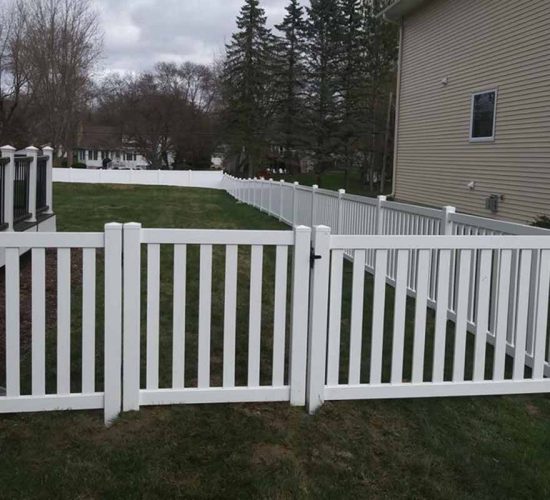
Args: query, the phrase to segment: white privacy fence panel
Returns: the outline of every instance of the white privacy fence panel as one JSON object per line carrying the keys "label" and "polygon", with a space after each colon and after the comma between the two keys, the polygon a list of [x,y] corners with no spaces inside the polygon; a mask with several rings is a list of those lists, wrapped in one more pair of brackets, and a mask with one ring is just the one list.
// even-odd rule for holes
{"label": "white privacy fence panel", "polygon": [[[311,411],[326,399],[347,399],[445,396],[542,392],[549,391],[548,316],[550,277],[550,240],[549,236],[505,237],[461,237],[331,236],[328,228],[320,227],[314,235],[315,252],[325,263],[315,267],[312,279],[311,316],[315,318],[310,339],[310,365],[308,390]],[[412,252],[416,253],[418,271],[415,277],[415,301],[408,302],[408,277]],[[393,296],[386,293],[387,267],[392,251],[397,254]],[[433,323],[427,321],[431,275],[436,272],[436,299]],[[342,299],[348,292],[351,296],[351,313],[348,331],[343,332]],[[365,273],[365,257],[368,250],[375,252],[374,278]],[[344,252],[353,252],[353,269],[349,280],[344,278]],[[456,285],[456,311],[448,311],[448,297],[454,281]],[[469,307],[474,302],[475,325],[468,320]],[[365,306],[366,288],[371,290],[372,302]],[[533,274],[533,260],[539,260],[538,275]],[[513,254],[518,256],[517,273],[513,268]],[[392,319],[390,328],[385,318],[388,313]],[[449,318],[454,320],[454,328],[448,328]],[[514,295],[516,275],[519,294]],[[453,258],[457,264],[452,268]]]}
{"label": "white privacy fence panel", "polygon": [[[104,409],[107,423],[119,414],[121,405],[120,381],[121,355],[121,330],[120,311],[122,303],[121,273],[122,257],[122,225],[108,223],[104,233],[5,233],[0,236],[0,246],[6,254],[5,285],[6,314],[5,319],[5,367],[3,375],[6,396],[0,396],[0,412],[48,411],[72,409]],[[32,273],[22,273],[20,254],[22,248],[30,250]],[[31,295],[22,299],[22,286],[29,286],[30,279]],[[105,283],[99,284],[99,262],[103,260],[102,273]],[[23,326],[21,320],[30,308],[31,314]],[[95,312],[101,308],[104,314],[97,318]],[[55,315],[49,310],[55,305]]]}
{"label": "white privacy fence panel", "polygon": [[[218,231],[143,229],[137,224],[127,224],[124,229],[125,239],[124,282],[125,296],[124,323],[124,410],[137,410],[140,405],[157,405],[161,404],[272,401],[289,401],[295,405],[305,405],[305,384],[308,302],[309,288],[304,285],[309,279],[310,228],[298,227],[292,232],[268,231]],[[172,287],[167,290],[161,287],[160,270],[170,269]],[[168,344],[172,347],[171,359],[162,359],[160,346]],[[273,275],[264,264],[269,258],[274,264]],[[162,319],[170,315],[173,323],[166,325]],[[141,286],[143,279],[145,293],[142,301]],[[142,246],[147,259],[142,264]],[[218,316],[222,305],[223,317]]]}
{"label": "white privacy fence panel", "polygon": [[58,168],[53,168],[53,182],[72,183],[111,184],[148,185],[222,189],[223,172],[217,171],[197,171],[143,170],[117,170]]}

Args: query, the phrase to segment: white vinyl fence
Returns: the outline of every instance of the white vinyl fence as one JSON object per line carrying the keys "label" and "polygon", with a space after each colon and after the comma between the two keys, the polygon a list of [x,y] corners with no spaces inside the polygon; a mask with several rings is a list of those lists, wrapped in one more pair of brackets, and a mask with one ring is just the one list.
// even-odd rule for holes
{"label": "white vinyl fence", "polygon": [[[475,395],[550,392],[548,309],[550,282],[550,238],[547,231],[455,214],[451,208],[440,211],[268,181],[241,181],[225,176],[223,189],[294,226],[294,231],[215,231],[141,228],[140,224],[107,224],[104,233],[0,233],[0,250],[5,250],[6,336],[5,396],[0,396],[0,412],[43,411],[62,409],[104,409],[107,423],[120,413],[147,405],[268,401],[286,401],[315,410],[324,400]],[[19,255],[26,248],[32,249],[32,311],[30,339],[22,337],[22,280],[26,280]],[[310,229],[299,224],[315,224],[312,242]],[[54,295],[55,319],[49,313]],[[319,225],[329,222],[335,229]]]}
{"label": "white vinyl fence", "polygon": [[[325,400],[343,399],[453,396],[549,392],[548,311],[550,280],[550,238],[546,236],[413,236],[331,235],[329,227],[315,227],[312,249],[310,228],[300,226],[291,231],[214,231],[141,228],[140,224],[108,224],[104,233],[12,233],[0,235],[0,246],[6,250],[6,395],[0,398],[0,412],[103,409],[108,423],[122,411],[136,410],[145,405],[239,402],[287,401],[314,410]],[[28,342],[21,335],[20,248],[32,248],[32,327],[29,354],[19,349]],[[56,301],[55,321],[46,313],[54,294]],[[435,281],[434,313],[430,313],[430,286]],[[55,292],[47,288],[47,276],[55,276]],[[452,292],[457,299],[454,312],[447,305]],[[388,287],[388,269],[393,265],[395,276]],[[372,277],[366,262],[370,252],[373,256]],[[345,319],[343,311],[350,307],[350,317]],[[411,284],[411,266],[416,270]]]}
{"label": "white vinyl fence", "polygon": [[70,183],[107,184],[148,185],[222,189],[223,171],[193,171],[189,170],[183,171],[159,170],[120,170],[53,168],[53,182]]}
{"label": "white vinyl fence", "polygon": [[[124,410],[137,410],[142,405],[193,403],[289,401],[294,405],[305,405],[305,396],[307,325],[309,288],[302,285],[309,280],[310,228],[298,227],[293,232],[253,231],[220,231],[143,229],[137,224],[126,224],[124,232],[124,283],[125,295],[124,318]],[[163,387],[159,380],[166,368],[159,357],[160,325],[161,316],[159,307],[160,291],[161,247],[166,247],[173,262],[172,319],[170,340],[172,347],[171,369]],[[140,362],[141,254],[142,245],[147,253],[145,312],[146,357]],[[265,294],[264,259],[273,258],[275,263],[272,294],[273,312],[270,324],[262,324]],[[223,325],[219,324],[222,335],[217,350],[214,345],[213,317],[214,285],[221,282],[225,285],[219,299],[223,304]],[[249,291],[244,324],[237,328],[238,281],[243,279],[243,264]],[[194,248],[198,252],[199,270],[196,280],[191,279],[188,257]],[[198,281],[198,311],[191,312],[190,288]],[[189,326],[191,314],[198,315],[198,331],[192,331]],[[236,356],[236,347],[240,340],[246,347],[246,355]],[[290,256],[293,270],[291,288],[287,284]],[[190,356],[185,353],[194,339],[197,345]],[[219,359],[219,371],[211,364],[215,354]],[[262,359],[261,352],[267,350],[272,353],[269,359]],[[224,262],[215,266],[216,251]],[[290,308],[290,324],[287,324],[287,304]],[[245,375],[238,381],[237,370]],[[285,374],[286,359],[290,360]],[[274,252],[266,256],[270,247]],[[262,381],[261,372],[267,375]],[[186,371],[186,359],[190,366]],[[267,332],[273,333],[266,339]]]}
{"label": "white vinyl fence", "polygon": [[[324,400],[345,399],[454,396],[544,392],[550,391],[548,344],[548,310],[550,279],[550,238],[546,236],[459,237],[455,236],[331,236],[329,227],[317,227],[314,236],[314,252],[319,258],[312,275],[312,286],[308,386],[309,408],[314,411]],[[353,255],[350,326],[344,340],[342,331],[342,299],[344,258],[347,251]],[[365,306],[365,267],[368,251],[374,254],[372,301]],[[386,284],[389,266],[395,273],[391,327],[388,329]],[[431,281],[435,281],[435,327],[426,329]],[[415,269],[413,285],[416,299],[406,310],[411,266]],[[456,309],[451,314],[447,306],[450,294],[454,289]],[[538,274],[534,276],[532,262],[539,261]],[[448,320],[451,316],[455,323],[453,331],[448,330]],[[367,312],[371,316],[370,324],[364,325]],[[392,254],[396,254],[396,264],[392,263]],[[468,329],[475,334],[468,339]],[[344,344],[347,352],[340,352]]]}
{"label": "white vinyl fence", "polygon": [[[89,409],[104,409],[107,423],[120,413],[121,389],[120,371],[121,367],[122,243],[122,225],[108,224],[104,233],[4,233],[0,235],[0,245],[5,251],[6,258],[5,275],[5,294],[6,312],[5,323],[6,345],[5,372],[1,374],[5,385],[5,396],[0,397],[0,412],[23,412]],[[21,289],[20,248],[31,248],[32,282],[32,330],[29,339],[21,339]],[[47,321],[47,280],[55,277],[55,287],[56,317],[55,326]],[[72,282],[72,262],[74,258],[82,262],[81,289],[78,294]],[[97,289],[97,279],[99,252],[104,263],[104,294],[100,296]],[[21,353],[21,346],[30,343],[30,353]],[[96,368],[96,360],[101,360],[104,369]],[[79,353],[75,352],[72,343],[79,344]],[[28,375],[28,379],[22,380],[22,374]],[[103,357],[99,351],[103,345]]]}

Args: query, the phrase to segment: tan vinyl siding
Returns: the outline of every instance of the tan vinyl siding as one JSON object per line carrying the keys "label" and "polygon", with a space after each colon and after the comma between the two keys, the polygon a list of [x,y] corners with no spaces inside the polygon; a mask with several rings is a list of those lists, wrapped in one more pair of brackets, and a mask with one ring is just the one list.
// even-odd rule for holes
{"label": "tan vinyl siding", "polygon": [[[435,206],[453,205],[463,212],[521,222],[530,222],[542,213],[550,216],[550,0],[434,0],[404,20],[402,50],[400,101],[395,190],[396,197],[400,200]],[[469,142],[472,93],[498,89],[495,141],[479,143]],[[485,199],[492,194],[504,195],[499,212],[495,215],[485,208]],[[468,190],[468,183],[476,182],[476,190]],[[448,78],[448,86],[441,83],[443,78]]]}

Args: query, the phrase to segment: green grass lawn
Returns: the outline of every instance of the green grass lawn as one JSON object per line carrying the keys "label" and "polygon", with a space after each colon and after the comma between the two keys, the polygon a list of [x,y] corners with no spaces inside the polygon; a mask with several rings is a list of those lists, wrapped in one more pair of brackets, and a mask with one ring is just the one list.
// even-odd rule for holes
{"label": "green grass lawn", "polygon": [[[545,396],[326,403],[313,418],[301,408],[292,408],[287,404],[260,404],[185,406],[144,408],[138,413],[124,415],[109,429],[104,428],[101,411],[0,416],[0,475],[2,498],[360,498],[542,498],[550,496],[550,400]],[[54,196],[59,231],[101,231],[105,222],[142,222],[145,227],[257,229],[288,229],[270,217],[235,201],[223,192],[172,188],[65,185],[56,184]],[[161,306],[161,358],[170,352],[171,319],[170,314],[170,253],[165,252],[163,256]],[[214,280],[213,355],[221,332],[223,279]],[[343,338],[349,328],[349,294],[345,294],[343,313]],[[365,336],[368,332],[371,282],[367,281],[366,294]],[[246,290],[247,253],[243,253],[239,281]],[[73,331],[75,353],[78,349],[78,307],[74,307]],[[269,323],[271,305],[267,289],[264,299],[264,326]],[[390,330],[392,289],[388,290],[386,322]],[[351,267],[346,266],[344,282],[348,289]],[[223,253],[215,253],[215,266],[223,263]],[[268,278],[273,269],[269,258],[264,266]],[[190,338],[196,327],[196,319],[189,320]],[[241,330],[246,326],[245,310],[238,324]],[[190,254],[190,268],[196,265],[197,255]],[[238,301],[246,307],[247,297],[244,291]],[[190,298],[190,317],[198,313]],[[214,378],[220,362],[213,361]],[[341,365],[345,369],[345,341]],[[189,378],[197,367],[190,364]],[[269,328],[261,332],[269,339]]]}

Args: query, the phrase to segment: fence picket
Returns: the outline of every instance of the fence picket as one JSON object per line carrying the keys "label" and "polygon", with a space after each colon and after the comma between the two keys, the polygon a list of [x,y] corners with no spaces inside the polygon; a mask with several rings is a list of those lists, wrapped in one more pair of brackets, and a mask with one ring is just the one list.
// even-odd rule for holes
{"label": "fence picket", "polygon": [[212,267],[213,245],[201,245],[200,249],[199,308],[199,336],[198,359],[198,388],[206,388],[210,386],[211,336],[212,283]]}
{"label": "fence picket", "polygon": [[287,289],[288,263],[288,247],[284,246],[278,246],[276,250],[275,285],[274,314],[273,341],[273,373],[272,384],[277,387],[284,385],[285,349],[286,315]]}
{"label": "fence picket", "polygon": [[238,246],[234,245],[229,245],[226,249],[225,278],[225,296],[224,317],[223,384],[224,387],[235,387],[235,360],[236,338],[236,318],[237,296],[237,280],[238,258]]}
{"label": "fence picket", "polygon": [[252,387],[256,387],[260,385],[260,358],[261,336],[262,289],[263,265],[263,247],[258,245],[253,245],[251,251],[250,291],[249,328],[248,369],[248,385]]}
{"label": "fence picket", "polygon": [[364,299],[366,251],[362,250],[356,250],[354,254],[352,288],[352,306],[350,330],[349,380],[349,384],[360,384],[360,378],[362,345],[363,323]]}
{"label": "fence picket", "polygon": [[370,384],[377,384],[381,383],[382,369],[384,322],[386,287],[386,274],[388,262],[388,250],[376,250],[375,267],[375,273],[373,307],[371,351],[370,370],[370,376],[369,380]]}
{"label": "fence picket", "polygon": [[529,297],[532,257],[532,252],[527,250],[518,253],[519,262],[519,275],[517,311],[516,324],[516,331],[514,355],[513,376],[513,380],[523,380],[525,371],[525,359],[527,347],[526,343],[527,337],[527,326],[529,307]]}
{"label": "fence picket", "polygon": [[457,252],[458,268],[458,283],[456,309],[455,334],[453,368],[453,381],[463,381],[465,370],[466,338],[467,334],[468,307],[470,276],[472,253],[470,250]]}
{"label": "fence picket", "polygon": [[57,325],[58,329],[57,348],[57,390],[58,394],[70,394],[70,382],[71,340],[70,336],[71,330],[71,250],[67,248],[61,248],[58,250],[57,275]]}
{"label": "fence picket", "polygon": [[173,334],[172,357],[172,387],[182,389],[185,385],[185,364],[186,310],[186,291],[187,269],[187,245],[174,245],[173,282]]}
{"label": "fence picket", "polygon": [[402,382],[403,376],[404,340],[405,332],[406,302],[407,296],[408,268],[409,260],[409,251],[405,250],[399,250],[397,257],[397,269],[395,293],[394,322],[392,352],[391,379],[391,383],[398,383]]}
{"label": "fence picket", "polygon": [[147,334],[146,344],[147,356],[146,385],[147,389],[158,389],[159,385],[159,325],[160,293],[160,245],[156,244],[149,244],[147,248]]}
{"label": "fence picket", "polygon": [[32,251],[32,392],[33,396],[41,396],[45,395],[45,381],[46,365],[45,356],[46,302],[45,259],[45,249],[41,248],[34,248]]}
{"label": "fence picket", "polygon": [[20,303],[19,250],[16,248],[6,248],[5,254],[6,264],[5,278],[6,288],[6,397],[16,397],[20,395]]}
{"label": "fence picket", "polygon": [[506,346],[508,327],[508,313],[511,276],[512,250],[502,250],[500,258],[500,268],[498,284],[498,292],[497,313],[495,335],[494,363],[493,368],[493,381],[499,381],[504,380],[505,371]]}
{"label": "fence picket", "polygon": [[327,384],[336,386],[339,382],[340,356],[341,328],[341,312],[342,292],[343,268],[344,250],[336,250],[332,252],[330,284],[329,315],[328,340],[327,371]]}
{"label": "fence picket", "polygon": [[448,317],[449,286],[451,266],[451,250],[440,250],[439,255],[439,261],[437,287],[437,298],[434,345],[433,364],[433,371],[432,382],[443,382],[444,375],[445,353],[446,333]]}
{"label": "fence picket", "polygon": [[430,275],[430,250],[420,250],[418,253],[418,271],[417,275],[415,315],[414,343],[413,354],[412,383],[422,383],[424,375],[424,359],[426,331],[427,308],[428,290]]}
{"label": "fence picket", "polygon": [[82,296],[82,392],[90,394],[95,392],[95,357],[96,313],[96,253],[95,249],[83,249],[83,273]]}
{"label": "fence picket", "polygon": [[482,250],[480,253],[479,273],[477,287],[477,313],[475,334],[474,363],[473,381],[478,382],[484,380],[485,374],[485,365],[487,336],[489,328],[490,302],[490,298],[492,274],[492,260],[493,252],[490,250]]}

